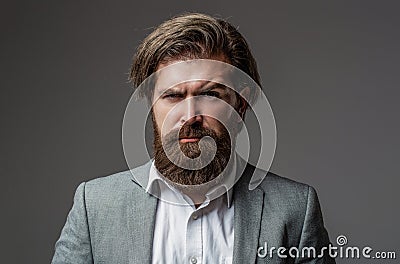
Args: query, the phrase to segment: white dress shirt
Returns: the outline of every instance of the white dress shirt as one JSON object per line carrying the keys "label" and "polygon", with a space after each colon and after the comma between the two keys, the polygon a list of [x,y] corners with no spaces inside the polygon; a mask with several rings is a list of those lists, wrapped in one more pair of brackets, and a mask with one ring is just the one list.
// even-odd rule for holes
{"label": "white dress shirt", "polygon": [[[232,263],[234,235],[234,207],[232,203],[232,188],[228,190],[228,186],[232,186],[232,182],[226,184],[222,184],[226,189],[224,194],[214,199],[213,195],[219,191],[211,191],[206,194],[206,200],[196,209],[189,197],[168,184],[160,175],[153,162],[150,171],[148,184],[146,190],[148,193],[158,182],[159,194],[159,201],[157,207],[154,233],[152,255],[152,263],[186,263],[190,264],[213,263]],[[230,173],[227,181],[234,181],[236,172],[236,157],[234,157],[232,169]]]}

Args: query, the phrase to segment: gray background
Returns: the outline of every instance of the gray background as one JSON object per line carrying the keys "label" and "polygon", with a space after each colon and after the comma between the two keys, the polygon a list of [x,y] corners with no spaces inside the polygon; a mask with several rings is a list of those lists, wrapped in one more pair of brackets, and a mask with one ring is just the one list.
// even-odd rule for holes
{"label": "gray background", "polygon": [[[339,234],[347,235],[350,245],[370,246],[377,250],[396,250],[399,256],[400,234],[398,224],[400,220],[398,205],[399,166],[399,63],[400,59],[399,6],[396,1],[266,1],[262,4],[250,1],[161,1],[157,3],[153,1],[91,1],[2,1],[0,9],[1,45],[0,51],[1,79],[1,193],[1,263],[49,263],[53,252],[53,248],[72,203],[74,190],[80,182],[126,169],[121,143],[121,123],[125,106],[132,91],[126,79],[134,49],[153,27],[171,16],[186,11],[197,11],[229,18],[247,39],[257,60],[265,89],[276,117],[278,133],[278,145],[272,171],[284,176],[313,185],[319,194],[326,225],[333,242]],[[337,263],[396,263],[392,261],[341,260]]]}

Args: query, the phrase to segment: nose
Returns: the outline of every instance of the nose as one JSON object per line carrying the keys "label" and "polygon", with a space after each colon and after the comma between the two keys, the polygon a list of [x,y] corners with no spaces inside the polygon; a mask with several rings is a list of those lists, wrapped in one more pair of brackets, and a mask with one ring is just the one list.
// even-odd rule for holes
{"label": "nose", "polygon": [[198,104],[195,97],[191,97],[187,99],[186,99],[184,103],[185,103],[184,112],[182,115],[181,122],[183,124],[187,123],[188,125],[198,122],[202,123],[201,122],[203,121],[203,117],[199,111],[198,106]]}

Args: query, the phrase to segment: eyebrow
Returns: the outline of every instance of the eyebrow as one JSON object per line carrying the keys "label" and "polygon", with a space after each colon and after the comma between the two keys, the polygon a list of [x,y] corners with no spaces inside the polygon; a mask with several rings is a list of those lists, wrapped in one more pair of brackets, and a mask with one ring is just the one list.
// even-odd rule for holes
{"label": "eyebrow", "polygon": [[175,86],[174,87],[166,88],[161,89],[163,90],[158,90],[159,94],[161,95],[167,93],[177,93],[181,91],[182,89]]}
{"label": "eyebrow", "polygon": [[[225,85],[221,83],[209,81],[206,82],[208,83],[206,83],[199,88],[199,93],[213,90],[214,89],[221,89],[225,91],[229,88]],[[174,87],[166,88],[162,89],[157,91],[161,94],[169,93],[179,92],[184,89],[177,86],[172,86]],[[182,82],[181,84],[177,84],[179,85],[183,84]],[[211,86],[210,84],[211,82]]]}
{"label": "eyebrow", "polygon": [[207,91],[215,89],[219,89],[226,90],[229,88],[227,86],[221,83],[216,82],[212,82],[214,83],[209,87],[205,89]]}

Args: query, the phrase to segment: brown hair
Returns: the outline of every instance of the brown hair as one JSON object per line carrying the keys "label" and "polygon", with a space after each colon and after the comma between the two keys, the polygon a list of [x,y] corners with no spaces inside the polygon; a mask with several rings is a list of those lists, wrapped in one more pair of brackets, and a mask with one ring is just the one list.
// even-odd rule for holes
{"label": "brown hair", "polygon": [[[185,59],[210,58],[213,56],[222,56],[227,59],[227,62],[243,71],[247,74],[261,87],[260,79],[257,68],[256,62],[250,51],[249,47],[246,41],[236,28],[226,21],[203,14],[195,13],[188,13],[178,16],[164,22],[145,38],[137,50],[134,56],[129,79],[137,87],[156,70],[159,65],[169,61]],[[149,91],[139,91],[139,96],[146,95],[148,99],[152,97],[153,90]],[[256,98],[257,91],[250,92],[250,98]]]}

